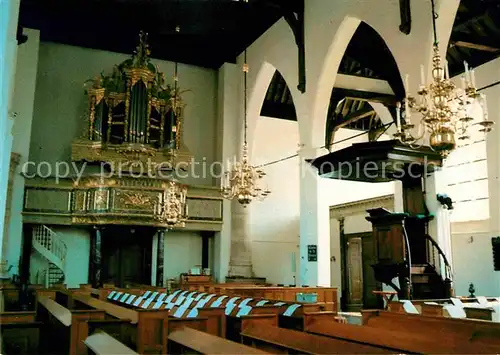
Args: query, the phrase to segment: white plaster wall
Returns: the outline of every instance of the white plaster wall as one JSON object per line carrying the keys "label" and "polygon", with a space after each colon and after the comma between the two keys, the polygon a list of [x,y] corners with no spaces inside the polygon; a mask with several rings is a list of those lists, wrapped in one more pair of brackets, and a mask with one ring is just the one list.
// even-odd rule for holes
{"label": "white plaster wall", "polygon": [[[293,284],[296,271],[292,265],[293,258],[298,262],[300,199],[299,190],[300,176],[299,157],[293,158],[270,165],[263,168],[267,175],[262,181],[262,188],[270,187],[272,193],[264,201],[254,202],[249,206],[250,230],[252,245],[253,268],[256,275],[260,277],[266,277],[269,283]],[[297,122],[265,117],[260,117],[257,123],[256,140],[252,153],[252,164],[257,165],[266,164],[287,157],[295,155],[298,148],[299,135]]]}
{"label": "white plaster wall", "polygon": [[68,288],[80,287],[78,286],[83,283],[88,283],[89,262],[90,252],[90,232],[88,229],[62,226],[49,226],[52,230],[58,234],[67,247],[67,253],[65,267],[65,282]]}
{"label": "white plaster wall", "polygon": [[[103,71],[110,72],[113,66],[130,57],[123,54],[43,42],[40,45],[33,129],[38,133],[31,138],[30,159],[36,162],[47,161],[53,166],[58,161],[70,161],[71,153],[71,141],[82,134],[85,127],[84,116],[87,104],[83,86],[85,81],[98,75]],[[215,70],[201,68],[188,65],[179,65],[179,84],[181,88],[190,90],[183,94],[185,103],[184,142],[197,162],[210,164],[215,160],[216,144],[215,134],[216,126],[216,96],[217,74]],[[203,175],[202,164],[198,164],[194,172],[199,177],[186,179],[186,183],[213,185],[212,176]],[[159,60],[152,61],[165,73],[167,82],[172,82],[173,70],[173,63]],[[154,57],[154,47],[152,53]]]}
{"label": "white plaster wall", "polygon": [[168,231],[165,235],[164,246],[164,285],[167,279],[178,279],[180,274],[188,272],[190,268],[201,266],[202,258],[202,239],[199,233],[193,232]]}
{"label": "white plaster wall", "polygon": [[[500,131],[499,127],[500,121],[500,86],[497,85],[481,92],[487,95],[489,119],[495,122],[494,130],[487,137],[487,163],[488,167],[490,220],[455,223],[452,223],[452,243],[453,265],[455,272],[455,290],[457,295],[468,295],[468,288],[471,281],[475,286],[477,295],[485,295],[500,296],[500,272],[493,270],[493,264],[491,238],[500,235],[500,181],[499,177],[500,157]],[[500,80],[500,59],[496,59],[475,69],[477,86],[481,88]]]}
{"label": "white plaster wall", "polygon": [[33,249],[31,254],[30,261],[30,284],[38,284],[45,285],[44,275],[44,271],[48,269],[49,263],[47,259],[46,259]]}
{"label": "white plaster wall", "polygon": [[12,109],[17,114],[12,131],[13,139],[12,152],[20,154],[20,159],[18,167],[14,176],[12,191],[11,208],[8,234],[7,251],[6,259],[9,265],[15,266],[10,273],[15,274],[19,273],[18,267],[21,255],[22,235],[22,213],[24,197],[24,177],[20,174],[22,165],[28,160],[30,144],[31,130],[33,116],[39,45],[40,32],[38,30],[24,29],[23,33],[28,36],[28,41],[18,47],[17,56],[17,61]]}
{"label": "white plaster wall", "polygon": [[345,217],[344,228],[344,232],[347,234],[370,232],[372,231],[372,224],[366,220],[368,213],[363,213],[365,214],[361,214]]}
{"label": "white plaster wall", "polygon": [[468,296],[469,283],[473,283],[476,291],[475,295],[493,296],[498,297],[500,294],[500,281],[499,272],[493,270],[493,262],[492,245],[491,241],[492,235],[488,232],[472,232],[470,233],[454,233],[452,236],[454,271],[454,286],[456,295],[464,296]]}

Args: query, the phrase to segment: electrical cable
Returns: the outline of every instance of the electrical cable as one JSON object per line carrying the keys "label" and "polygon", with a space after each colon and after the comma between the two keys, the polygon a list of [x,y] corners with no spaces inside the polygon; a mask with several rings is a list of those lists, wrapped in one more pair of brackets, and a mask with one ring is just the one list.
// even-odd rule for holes
{"label": "electrical cable", "polygon": [[[369,133],[369,131],[365,131],[355,135],[335,142],[328,145],[321,146],[321,147],[315,149],[323,149],[329,147],[329,148],[337,144],[345,142],[351,140]],[[297,154],[292,155],[279,159],[263,164],[256,166],[256,168],[260,168],[265,167],[284,161],[292,159],[299,156],[298,152]],[[390,122],[390,123],[385,124],[380,128],[385,128],[384,132],[381,134],[383,134],[387,131],[390,126],[394,124],[394,122]]]}

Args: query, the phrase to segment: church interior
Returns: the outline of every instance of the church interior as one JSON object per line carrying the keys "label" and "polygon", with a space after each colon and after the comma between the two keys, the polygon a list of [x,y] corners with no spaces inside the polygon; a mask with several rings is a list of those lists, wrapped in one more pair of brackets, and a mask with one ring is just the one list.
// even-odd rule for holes
{"label": "church interior", "polygon": [[500,354],[500,70],[500,0],[79,0],[1,0],[0,13],[0,353],[5,354],[306,354]]}

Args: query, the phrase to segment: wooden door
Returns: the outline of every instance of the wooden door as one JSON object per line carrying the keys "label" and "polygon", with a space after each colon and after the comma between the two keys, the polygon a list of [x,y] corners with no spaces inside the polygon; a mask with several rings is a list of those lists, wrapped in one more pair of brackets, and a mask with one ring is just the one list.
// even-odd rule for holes
{"label": "wooden door", "polygon": [[104,234],[103,241],[103,271],[105,283],[113,283],[119,287],[125,287],[131,284],[151,284],[152,248],[152,238],[155,231],[152,229],[144,228],[113,227],[115,228],[108,228]]}
{"label": "wooden door", "polygon": [[363,301],[363,309],[376,309],[381,307],[380,302],[380,298],[373,294],[373,291],[381,289],[381,287],[378,281],[376,280],[374,271],[372,265],[377,264],[377,259],[375,250],[374,239],[371,233],[367,233],[362,239],[363,243],[362,245],[363,265],[363,282],[364,286]]}
{"label": "wooden door", "polygon": [[347,243],[347,260],[348,286],[348,308],[361,308],[363,304],[363,293],[364,289],[363,284],[363,264],[362,243],[362,239],[358,237],[359,238],[350,238]]}

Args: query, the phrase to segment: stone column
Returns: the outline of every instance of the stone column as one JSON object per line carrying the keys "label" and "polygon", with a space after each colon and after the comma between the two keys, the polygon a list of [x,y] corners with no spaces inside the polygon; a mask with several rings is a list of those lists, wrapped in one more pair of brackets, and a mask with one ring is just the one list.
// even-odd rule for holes
{"label": "stone column", "polygon": [[93,287],[97,288],[102,286],[102,227],[97,226],[93,228],[93,232],[91,236],[90,256],[89,265],[89,274],[90,282]]}
{"label": "stone column", "polygon": [[0,230],[2,234],[0,256],[0,279],[4,280],[9,278],[8,271],[8,267],[6,258],[8,241],[8,235],[10,216],[10,211],[12,191],[12,186],[15,170],[19,161],[19,154],[11,154],[12,141],[13,139],[11,132],[13,124],[13,119],[9,118],[6,125],[7,131],[7,135],[0,144],[4,144],[3,150],[0,155],[0,217],[3,224]]}
{"label": "stone column", "polygon": [[159,287],[163,287],[164,285],[164,247],[165,231],[164,229],[160,229],[157,233],[157,252],[156,275],[156,286]]}
{"label": "stone column", "polygon": [[[240,131],[239,127],[240,107],[240,91],[241,67],[234,64],[226,63],[219,68],[218,79],[218,108],[217,127],[218,137],[216,153],[217,160],[223,163],[224,169],[228,168],[229,162],[232,163],[240,148],[240,144],[239,140],[234,138],[239,136]],[[231,249],[232,231],[232,201],[223,200],[223,222],[222,230],[216,233],[214,239],[214,253],[213,274],[215,279],[219,282],[225,282],[226,277],[230,274],[229,269]],[[215,184],[221,184],[220,179],[216,179]]]}
{"label": "stone column", "polygon": [[248,207],[244,207],[236,201],[232,201],[232,216],[231,221],[232,229],[230,255],[229,274],[230,277],[235,277],[250,278],[254,277],[252,267],[252,261],[251,242],[248,235]]}
{"label": "stone column", "polygon": [[[2,0],[0,3],[0,153],[0,237],[3,245],[5,214],[7,195],[7,190],[9,174],[10,156],[12,145],[12,137],[11,132],[13,123],[9,116],[13,93],[15,72],[17,59],[17,42],[16,37],[20,0]],[[4,261],[4,256],[2,253],[0,260]]]}
{"label": "stone column", "polygon": [[[330,247],[329,212],[328,200],[323,202],[321,192],[321,180],[316,169],[304,161],[318,156],[320,152],[309,149],[303,149],[298,153],[301,159],[300,166],[300,239],[299,286],[306,285],[313,287],[320,286],[330,286],[331,282]],[[316,251],[316,258],[312,254]]]}

